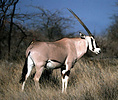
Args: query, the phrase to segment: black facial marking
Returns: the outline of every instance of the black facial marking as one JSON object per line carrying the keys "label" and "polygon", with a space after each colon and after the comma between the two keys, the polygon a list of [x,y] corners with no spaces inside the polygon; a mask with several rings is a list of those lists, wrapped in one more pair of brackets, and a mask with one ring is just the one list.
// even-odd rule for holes
{"label": "black facial marking", "polygon": [[93,40],[93,39],[91,38],[92,49],[94,52],[95,47],[94,49]]}
{"label": "black facial marking", "polygon": [[99,45],[98,47],[97,42],[95,42],[96,46],[96,48],[99,48]]}

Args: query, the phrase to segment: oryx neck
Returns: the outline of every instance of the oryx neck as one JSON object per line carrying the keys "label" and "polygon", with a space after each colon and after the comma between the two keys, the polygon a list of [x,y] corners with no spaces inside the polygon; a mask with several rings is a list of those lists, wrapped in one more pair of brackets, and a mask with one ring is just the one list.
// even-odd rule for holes
{"label": "oryx neck", "polygon": [[85,38],[86,46],[88,49],[89,43]]}
{"label": "oryx neck", "polygon": [[85,39],[81,39],[77,41],[75,45],[76,45],[76,47],[77,59],[81,58],[87,51],[88,43]]}

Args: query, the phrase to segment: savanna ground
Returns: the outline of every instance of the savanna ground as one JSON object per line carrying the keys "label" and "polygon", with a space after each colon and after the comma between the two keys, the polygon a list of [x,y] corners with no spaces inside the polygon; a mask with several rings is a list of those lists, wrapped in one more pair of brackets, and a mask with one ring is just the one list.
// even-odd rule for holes
{"label": "savanna ground", "polygon": [[87,59],[83,58],[77,62],[74,67],[71,71],[67,92],[67,94],[62,94],[61,91],[61,80],[60,69],[54,70],[52,75],[51,76],[48,80],[43,78],[40,81],[40,83],[41,89],[37,91],[37,90],[34,85],[33,76],[35,70],[33,70],[31,75],[27,81],[26,83],[25,90],[24,92],[21,92],[21,84],[19,84],[19,82],[21,75],[22,70],[24,62],[24,60],[20,60],[11,62],[7,62],[6,60],[1,60],[0,63],[1,64],[0,69],[0,100],[118,100],[118,59],[98,59],[92,60],[94,59]]}

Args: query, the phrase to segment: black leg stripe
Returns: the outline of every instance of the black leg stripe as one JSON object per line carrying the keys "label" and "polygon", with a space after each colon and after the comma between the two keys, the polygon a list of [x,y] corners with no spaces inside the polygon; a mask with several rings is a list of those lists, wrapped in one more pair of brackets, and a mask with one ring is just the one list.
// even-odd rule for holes
{"label": "black leg stripe", "polygon": [[64,74],[62,74],[63,80],[67,74],[68,77],[70,74],[70,70],[69,70]]}

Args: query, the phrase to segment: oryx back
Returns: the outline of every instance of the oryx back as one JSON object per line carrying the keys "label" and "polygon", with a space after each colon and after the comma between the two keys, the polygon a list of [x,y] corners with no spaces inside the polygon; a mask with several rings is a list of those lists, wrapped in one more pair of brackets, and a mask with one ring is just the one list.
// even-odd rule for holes
{"label": "oryx back", "polygon": [[70,45],[73,43],[69,43],[69,39],[68,38],[64,38],[64,39],[54,42],[36,42],[30,45],[27,50],[26,53],[27,55],[29,51],[30,52],[31,52],[30,56],[31,56],[33,60],[35,65],[38,63],[36,62],[43,62],[45,66],[46,63],[47,65],[47,67],[51,67],[51,65],[55,65],[52,67],[56,68],[54,67],[58,67],[62,64],[64,64],[64,62],[70,51]]}

